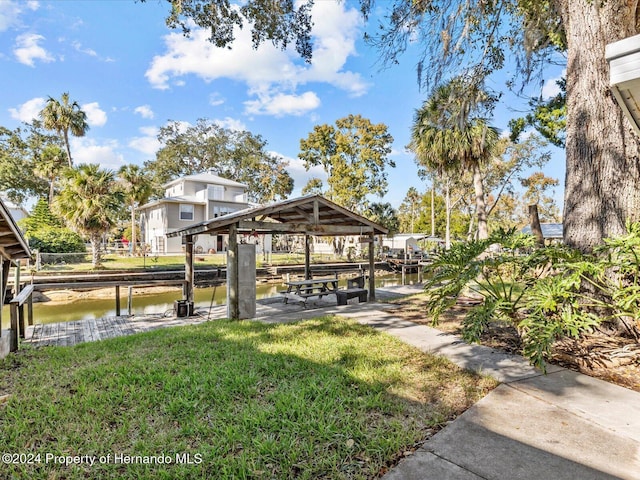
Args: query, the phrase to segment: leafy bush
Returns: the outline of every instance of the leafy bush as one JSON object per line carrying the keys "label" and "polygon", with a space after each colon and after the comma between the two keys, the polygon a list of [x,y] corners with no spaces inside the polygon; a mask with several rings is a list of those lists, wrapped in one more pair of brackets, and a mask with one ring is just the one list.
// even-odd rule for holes
{"label": "leafy bush", "polygon": [[20,220],[20,225],[27,235],[40,229],[46,227],[62,227],[63,225],[62,221],[52,213],[49,205],[46,199],[40,198],[35,205],[30,215]]}
{"label": "leafy bush", "polygon": [[76,233],[64,227],[53,227],[45,226],[31,232],[26,235],[28,239],[31,248],[42,253],[86,253],[86,248],[85,243],[82,238]]}
{"label": "leafy bush", "polygon": [[533,238],[502,230],[495,233],[487,240],[455,245],[451,250],[436,255],[433,265],[433,276],[426,286],[431,295],[428,304],[428,310],[436,324],[440,314],[452,306],[461,295],[469,293],[482,297],[483,302],[469,312],[463,324],[463,337],[468,341],[478,341],[490,322],[507,322],[515,327],[523,343],[523,353],[537,366],[544,369],[555,341],[563,337],[577,337],[605,324],[636,339],[640,339],[640,224],[629,224],[627,235],[614,239],[609,239],[592,254],[584,254],[574,249],[559,245],[535,248]]}
{"label": "leafy bush", "polygon": [[532,249],[534,242],[533,237],[515,233],[514,229],[507,231],[500,229],[485,240],[454,244],[450,250],[435,254],[432,266],[432,276],[426,287],[431,294],[427,307],[435,322],[442,313],[455,304],[458,298],[465,293],[481,297],[484,301],[479,307],[472,309],[464,324],[463,334],[466,341],[477,341],[485,330],[490,321],[505,321],[509,323],[515,322],[524,305],[526,291],[543,273],[545,269],[535,268],[542,264],[537,251]]}

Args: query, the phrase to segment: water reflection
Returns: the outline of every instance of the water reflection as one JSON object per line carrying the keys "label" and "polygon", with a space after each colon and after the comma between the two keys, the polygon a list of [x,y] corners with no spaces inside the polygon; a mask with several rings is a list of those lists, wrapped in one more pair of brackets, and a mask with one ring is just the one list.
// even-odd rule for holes
{"label": "water reflection", "polygon": [[[48,302],[34,303],[34,320],[38,323],[50,323],[92,319],[116,315],[115,299],[111,297],[102,299],[84,299],[68,303],[58,303],[54,304]],[[132,303],[132,313],[137,314],[159,314],[172,312],[174,301],[182,298],[181,290],[177,287],[175,291],[136,296],[134,295]],[[208,308],[212,305],[220,305],[226,303],[226,285],[195,289],[195,303],[197,308]],[[284,284],[258,284],[256,295],[258,299],[280,296],[277,292],[287,288]],[[401,275],[390,275],[376,279],[376,287],[395,285],[401,284]],[[121,288],[121,314],[127,314],[127,288]],[[10,322],[8,306],[4,306],[2,313],[2,328],[9,328]],[[417,274],[408,274],[406,278],[406,283],[413,284],[417,282]],[[346,280],[340,280],[340,286],[346,286]]]}

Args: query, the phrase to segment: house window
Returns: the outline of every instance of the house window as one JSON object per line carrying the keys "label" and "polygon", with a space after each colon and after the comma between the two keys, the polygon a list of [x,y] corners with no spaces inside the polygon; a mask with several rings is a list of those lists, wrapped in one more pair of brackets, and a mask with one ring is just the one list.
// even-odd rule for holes
{"label": "house window", "polygon": [[191,221],[193,221],[194,215],[194,206],[192,205],[186,205],[182,204],[184,205],[180,205],[180,209],[179,216],[180,220]]}
{"label": "house window", "polygon": [[208,188],[208,199],[211,200],[223,200],[224,198],[224,188],[223,186],[213,185],[209,185]]}

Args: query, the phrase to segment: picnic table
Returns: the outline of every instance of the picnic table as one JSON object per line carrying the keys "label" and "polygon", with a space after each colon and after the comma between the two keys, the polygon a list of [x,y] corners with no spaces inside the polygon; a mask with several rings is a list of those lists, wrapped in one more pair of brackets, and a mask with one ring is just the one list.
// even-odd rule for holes
{"label": "picnic table", "polygon": [[280,292],[284,297],[284,303],[288,303],[289,300],[296,300],[306,304],[308,297],[318,296],[320,298],[325,295],[328,295],[336,292],[338,288],[338,279],[334,277],[328,277],[330,278],[309,279],[284,282],[288,289]]}

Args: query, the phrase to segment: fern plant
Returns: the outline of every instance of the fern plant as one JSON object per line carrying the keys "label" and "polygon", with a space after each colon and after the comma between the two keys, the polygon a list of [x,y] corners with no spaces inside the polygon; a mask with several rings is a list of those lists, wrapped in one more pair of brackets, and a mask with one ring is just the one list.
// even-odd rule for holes
{"label": "fern plant", "polygon": [[426,306],[436,325],[441,314],[453,305],[464,292],[484,300],[481,304],[470,311],[463,324],[463,337],[468,341],[477,341],[491,321],[501,321],[514,324],[522,307],[527,288],[537,279],[541,272],[531,267],[539,263],[536,253],[532,249],[534,245],[533,237],[516,233],[514,229],[508,230],[499,229],[486,240],[456,244],[448,251],[442,252],[436,256],[432,264],[432,276],[425,288],[431,293]]}
{"label": "fern plant", "polygon": [[497,230],[486,240],[458,244],[449,251],[440,253],[433,263],[433,276],[426,286],[430,294],[427,309],[436,325],[440,315],[455,303],[465,291],[482,298],[482,303],[469,311],[463,322],[463,338],[470,342],[477,342],[491,322],[501,322],[513,326],[521,339],[524,353],[532,363],[544,370],[554,342],[564,336],[576,336],[593,328],[601,321],[589,308],[597,306],[592,297],[584,293],[584,285],[589,284],[592,290],[601,290],[603,267],[597,263],[585,258],[579,251],[560,245],[536,248],[533,236],[519,234],[512,230]]}
{"label": "fern plant", "polygon": [[[482,303],[470,310],[463,323],[463,338],[468,341],[477,341],[491,322],[499,321],[508,322],[515,327],[522,341],[524,354],[535,365],[544,369],[555,342],[562,337],[577,338],[607,323],[633,338],[640,341],[640,223],[628,223],[626,235],[607,240],[591,254],[585,254],[575,249],[560,245],[534,248],[533,237],[516,234],[513,230],[495,232],[488,240],[455,245],[452,249],[437,256],[433,264],[433,276],[426,286],[430,296],[427,307],[435,325],[442,313],[456,302],[463,292],[468,291],[482,298]],[[495,253],[489,246],[497,246]]]}

